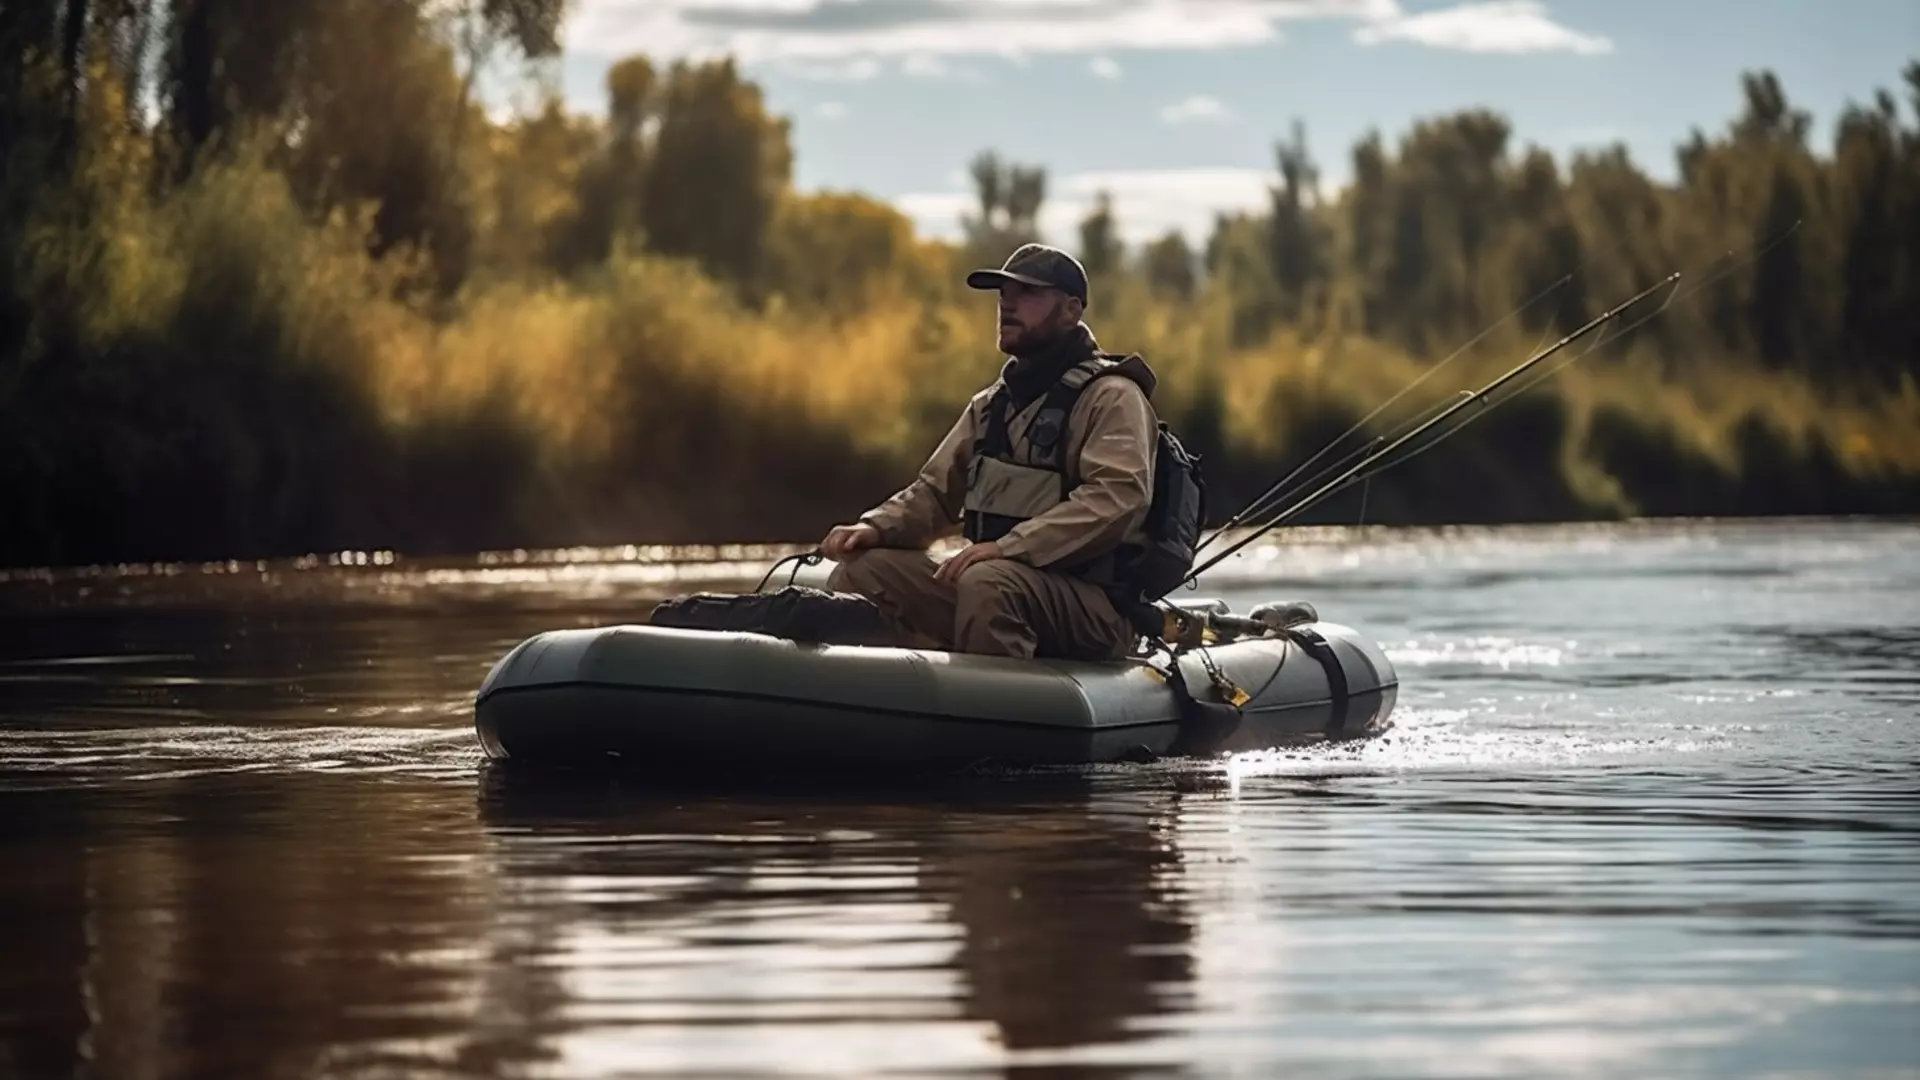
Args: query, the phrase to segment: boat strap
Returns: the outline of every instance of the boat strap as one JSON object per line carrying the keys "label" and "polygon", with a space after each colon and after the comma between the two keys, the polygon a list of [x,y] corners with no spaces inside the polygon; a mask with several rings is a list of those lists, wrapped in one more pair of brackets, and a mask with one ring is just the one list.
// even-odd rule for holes
{"label": "boat strap", "polygon": [[1299,645],[1306,654],[1320,664],[1327,677],[1330,695],[1331,712],[1326,731],[1327,737],[1334,737],[1346,727],[1351,694],[1345,671],[1337,654],[1326,637],[1310,627],[1301,626],[1282,629],[1278,633]]}
{"label": "boat strap", "polygon": [[[1155,668],[1163,677],[1174,696],[1180,721],[1179,729],[1168,753],[1178,756],[1213,754],[1238,730],[1244,719],[1240,706],[1246,695],[1236,687],[1231,693],[1218,677],[1213,684],[1223,701],[1203,701],[1196,697],[1187,683],[1177,652],[1169,650],[1166,670]],[[1202,651],[1202,657],[1212,672],[1218,673]]]}

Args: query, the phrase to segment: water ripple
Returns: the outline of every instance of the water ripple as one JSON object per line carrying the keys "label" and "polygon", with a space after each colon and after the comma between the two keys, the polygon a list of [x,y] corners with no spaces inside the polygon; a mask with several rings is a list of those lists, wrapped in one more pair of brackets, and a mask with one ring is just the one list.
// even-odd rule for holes
{"label": "water ripple", "polygon": [[1303,530],[1249,549],[1206,583],[1236,604],[1294,596],[1383,643],[1404,679],[1392,730],[1367,743],[1078,770],[1029,770],[823,788],[800,777],[743,791],[484,765],[471,730],[471,691],[499,653],[538,628],[634,620],[664,588],[727,581],[775,550],[507,552],[428,563],[374,551],[292,561],[17,573],[0,582],[0,900],[12,933],[0,974],[0,1076],[311,1076],[956,1075],[1908,1077],[1920,1066],[1920,682],[1920,529],[1901,523],[1641,523],[1497,529]]}

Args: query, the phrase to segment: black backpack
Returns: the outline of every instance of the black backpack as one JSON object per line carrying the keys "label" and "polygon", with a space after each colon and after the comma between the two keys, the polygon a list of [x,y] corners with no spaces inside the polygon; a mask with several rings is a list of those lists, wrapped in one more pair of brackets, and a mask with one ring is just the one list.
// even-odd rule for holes
{"label": "black backpack", "polygon": [[1147,542],[1143,547],[1130,551],[1122,569],[1130,603],[1151,604],[1179,587],[1190,573],[1205,523],[1206,497],[1201,456],[1189,451],[1163,420],[1157,423],[1156,451],[1152,502],[1143,528]]}

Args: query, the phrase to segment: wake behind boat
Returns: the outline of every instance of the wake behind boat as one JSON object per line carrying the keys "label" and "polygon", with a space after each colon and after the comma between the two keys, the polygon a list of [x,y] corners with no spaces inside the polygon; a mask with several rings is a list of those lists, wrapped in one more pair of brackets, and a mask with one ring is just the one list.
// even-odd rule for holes
{"label": "wake behind boat", "polygon": [[[635,625],[547,631],[522,642],[498,662],[479,688],[475,716],[480,742],[490,759],[515,763],[596,764],[675,772],[716,769],[863,770],[1091,764],[1278,747],[1369,737],[1385,730],[1397,694],[1397,675],[1378,646],[1335,622],[1237,618],[1218,600],[1180,605],[1211,644],[1102,662],[1004,658],[924,649],[808,643],[762,633]],[[1179,685],[1169,683],[1169,663],[1178,663]]]}

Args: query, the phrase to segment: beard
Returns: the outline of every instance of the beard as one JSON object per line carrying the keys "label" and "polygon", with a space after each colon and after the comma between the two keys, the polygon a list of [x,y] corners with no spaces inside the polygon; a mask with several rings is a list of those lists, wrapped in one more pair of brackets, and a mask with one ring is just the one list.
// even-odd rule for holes
{"label": "beard", "polygon": [[1034,325],[1028,325],[1002,315],[999,325],[999,347],[1010,355],[1020,355],[1041,348],[1058,337],[1065,329],[1062,323],[1060,305],[1056,305],[1043,320]]}

